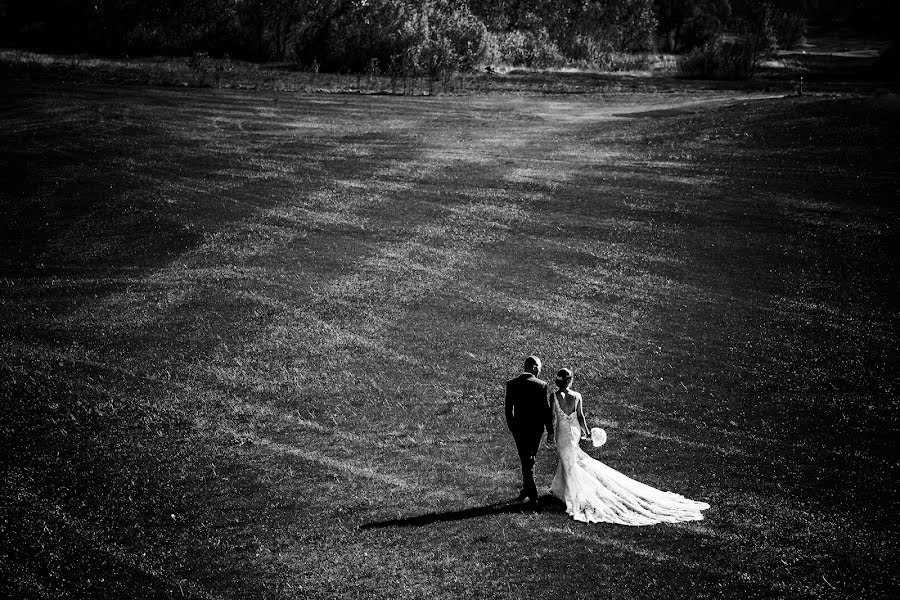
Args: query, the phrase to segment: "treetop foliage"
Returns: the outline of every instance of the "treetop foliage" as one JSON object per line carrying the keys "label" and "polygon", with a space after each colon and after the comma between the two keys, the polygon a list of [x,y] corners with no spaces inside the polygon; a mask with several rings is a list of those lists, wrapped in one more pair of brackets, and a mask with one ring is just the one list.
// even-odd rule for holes
{"label": "treetop foliage", "polygon": [[767,14],[766,26],[782,47],[802,40],[807,18],[824,23],[836,19],[855,19],[878,25],[886,22],[877,15],[896,9],[892,0],[429,0],[139,0],[0,0],[0,46],[57,52],[83,52],[111,56],[206,54],[259,61],[291,61],[306,68],[348,72],[379,72],[440,78],[450,72],[466,72],[481,62],[501,62],[539,67],[565,63],[596,64],[608,53],[653,51],[688,52],[717,40],[725,30],[735,31]]}

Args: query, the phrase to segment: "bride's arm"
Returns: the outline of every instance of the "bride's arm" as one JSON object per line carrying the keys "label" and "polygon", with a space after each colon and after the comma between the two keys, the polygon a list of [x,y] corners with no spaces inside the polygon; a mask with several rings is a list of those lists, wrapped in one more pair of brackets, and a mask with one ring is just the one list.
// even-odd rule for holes
{"label": "bride's arm", "polygon": [[547,442],[548,444],[552,444],[554,442],[556,429],[556,411],[552,407],[552,393],[548,393],[547,402],[550,415],[549,422],[551,427],[548,429]]}
{"label": "bride's arm", "polygon": [[576,405],[577,419],[581,427],[582,436],[586,437],[590,437],[590,432],[588,427],[586,421],[583,411],[583,405],[582,398],[579,393],[576,400]]}

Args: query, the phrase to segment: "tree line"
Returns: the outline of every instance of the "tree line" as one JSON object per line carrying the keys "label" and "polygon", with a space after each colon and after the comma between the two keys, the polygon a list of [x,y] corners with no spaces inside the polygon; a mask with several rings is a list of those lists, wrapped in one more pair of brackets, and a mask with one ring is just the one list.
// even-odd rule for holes
{"label": "tree line", "polygon": [[809,21],[820,23],[841,20],[876,28],[892,21],[885,15],[897,16],[894,0],[335,0],[0,0],[0,46],[63,53],[88,53],[106,56],[190,55],[196,53],[255,61],[290,61],[309,69],[342,72],[374,72],[439,78],[453,72],[466,72],[485,62],[538,67],[567,64],[590,66],[610,52],[689,52],[714,43],[730,30],[765,35],[767,45],[791,46],[801,40]]}

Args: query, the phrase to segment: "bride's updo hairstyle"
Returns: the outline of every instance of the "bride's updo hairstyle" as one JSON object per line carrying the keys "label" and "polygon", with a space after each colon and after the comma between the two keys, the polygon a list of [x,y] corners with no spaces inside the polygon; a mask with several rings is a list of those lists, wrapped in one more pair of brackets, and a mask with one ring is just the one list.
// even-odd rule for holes
{"label": "bride's updo hairstyle", "polygon": [[570,369],[566,368],[562,368],[557,372],[556,376],[555,383],[560,389],[566,389],[571,382],[573,378],[573,373]]}

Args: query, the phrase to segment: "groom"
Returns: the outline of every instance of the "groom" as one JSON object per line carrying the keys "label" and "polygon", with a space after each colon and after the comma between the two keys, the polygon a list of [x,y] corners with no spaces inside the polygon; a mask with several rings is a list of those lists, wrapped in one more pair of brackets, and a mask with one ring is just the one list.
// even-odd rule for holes
{"label": "groom", "polygon": [[505,415],[508,428],[514,437],[522,468],[523,488],[517,500],[527,499],[533,504],[537,505],[538,495],[533,474],[535,459],[544,429],[547,429],[547,443],[553,443],[552,411],[549,404],[547,383],[537,377],[541,370],[541,360],[535,356],[530,356],[524,360],[523,373],[506,383]]}

